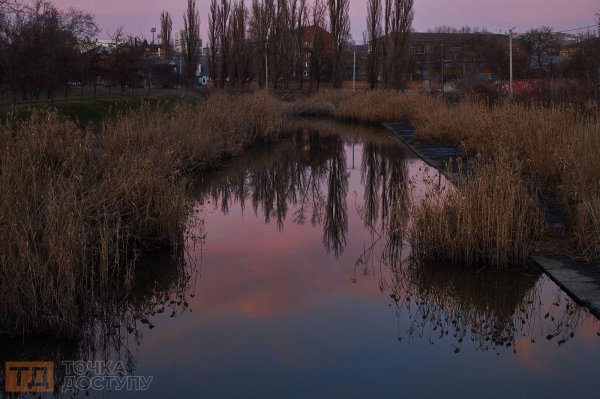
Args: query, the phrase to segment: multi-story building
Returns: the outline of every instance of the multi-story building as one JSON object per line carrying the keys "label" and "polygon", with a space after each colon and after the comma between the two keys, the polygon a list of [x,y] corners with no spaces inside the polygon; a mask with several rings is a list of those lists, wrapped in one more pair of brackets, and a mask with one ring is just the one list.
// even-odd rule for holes
{"label": "multi-story building", "polygon": [[[412,80],[429,80],[438,81],[450,79],[466,79],[484,81],[503,77],[508,66],[509,39],[507,35],[485,33],[411,33],[410,62],[409,69]],[[521,45],[519,39],[514,39],[513,43],[515,53],[521,50]]]}
{"label": "multi-story building", "polygon": [[332,60],[334,52],[334,38],[328,31],[318,26],[312,26],[302,28],[300,35],[300,46],[302,53],[302,74],[301,79],[308,81],[325,80],[329,79],[331,74]]}
{"label": "multi-story building", "polygon": [[[181,30],[176,33],[175,38],[175,46],[174,48],[177,53],[182,53],[185,45],[186,39],[186,32],[185,30]],[[203,38],[201,37],[199,38],[198,49],[198,54],[203,55],[204,55]]]}

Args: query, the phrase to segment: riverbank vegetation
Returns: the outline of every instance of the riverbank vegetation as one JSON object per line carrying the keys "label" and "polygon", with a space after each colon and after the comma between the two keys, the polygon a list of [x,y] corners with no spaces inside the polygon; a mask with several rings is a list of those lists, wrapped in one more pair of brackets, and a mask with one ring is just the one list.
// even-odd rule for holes
{"label": "riverbank vegetation", "polygon": [[[316,115],[365,124],[410,121],[417,127],[417,140],[428,143],[461,146],[469,163],[456,177],[456,190],[448,192],[446,201],[426,201],[409,210],[413,222],[401,225],[417,257],[457,264],[490,265],[499,269],[524,264],[540,240],[549,237],[538,201],[540,196],[552,194],[566,218],[566,236],[573,242],[573,252],[594,259],[600,257],[600,186],[597,181],[600,113],[597,108],[505,103],[490,104],[470,97],[451,104],[439,98],[411,93],[381,92],[349,93],[327,92],[306,96],[287,104],[264,92],[238,95],[217,93],[198,101],[141,103],[82,126],[55,111],[34,111],[28,120],[12,115],[0,126],[0,293],[5,300],[0,306],[0,329],[5,335],[50,333],[74,337],[102,308],[103,299],[117,284],[125,290],[134,279],[138,254],[166,247],[176,253],[182,251],[186,220],[191,210],[186,195],[188,177],[219,166],[225,158],[240,154],[248,145],[272,140],[294,124],[288,122],[293,115]],[[398,212],[406,214],[405,204],[397,203]]]}
{"label": "riverbank vegetation", "polygon": [[[432,254],[431,248],[435,248],[435,256],[460,263],[477,259],[496,264],[500,259],[522,261],[535,250],[535,237],[539,237],[538,210],[530,204],[541,196],[556,202],[565,218],[566,226],[565,234],[573,244],[572,253],[591,259],[600,259],[600,187],[598,179],[600,140],[600,109],[596,103],[588,102],[583,108],[565,104],[550,105],[504,101],[490,103],[482,99],[467,97],[449,103],[441,98],[411,93],[374,92],[354,93],[330,92],[299,100],[292,108],[306,115],[331,108],[330,116],[340,120],[372,124],[387,122],[410,121],[416,128],[416,140],[423,143],[459,146],[468,159],[475,162],[480,171],[464,170],[458,185],[458,196],[441,207],[424,206],[421,215],[439,230],[434,234],[425,234],[415,239],[423,252]],[[470,245],[469,252],[491,255],[480,259],[471,255],[457,256],[456,232],[463,230],[474,232],[473,241],[461,243]],[[521,221],[527,224],[529,234],[525,234],[510,216],[521,215]],[[494,240],[474,239],[485,231],[493,232]],[[511,192],[510,202],[499,201],[509,195],[507,191]],[[464,213],[468,208],[472,213],[466,219]],[[491,179],[496,185],[490,185],[486,179]],[[511,232],[501,238],[502,232]],[[505,254],[499,258],[498,251]]]}
{"label": "riverbank vegetation", "polygon": [[123,288],[130,285],[135,273],[135,261],[139,253],[165,247],[180,252],[190,206],[186,197],[186,176],[219,165],[222,158],[240,153],[246,145],[272,139],[284,129],[285,120],[280,105],[273,97],[263,94],[240,96],[220,94],[198,104],[180,103],[168,110],[159,105],[144,105],[83,131],[73,121],[58,117],[56,112],[34,113],[28,121],[8,121],[0,126],[0,294],[4,299],[0,305],[0,332],[11,335],[51,333],[66,336],[77,335],[85,323],[102,310],[102,300],[118,280]]}

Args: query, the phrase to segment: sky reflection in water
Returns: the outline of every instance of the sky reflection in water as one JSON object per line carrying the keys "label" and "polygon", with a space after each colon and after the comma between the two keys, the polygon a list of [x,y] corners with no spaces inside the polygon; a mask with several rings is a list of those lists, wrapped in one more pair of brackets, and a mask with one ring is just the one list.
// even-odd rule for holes
{"label": "sky reflection in water", "polygon": [[600,352],[600,324],[538,272],[512,273],[472,272],[406,263],[407,249],[401,250],[401,227],[410,225],[409,201],[417,201],[432,188],[451,189],[442,177],[406,152],[397,140],[381,130],[310,123],[295,136],[276,146],[251,153],[197,185],[195,195],[203,230],[196,233],[207,236],[189,247],[198,269],[186,288],[184,313],[173,318],[168,311],[151,316],[152,330],[143,325],[139,342],[124,343],[131,349],[136,374],[155,376],[149,393],[115,392],[114,397],[164,397],[176,394],[209,398],[324,397],[499,397],[564,397],[597,395]]}

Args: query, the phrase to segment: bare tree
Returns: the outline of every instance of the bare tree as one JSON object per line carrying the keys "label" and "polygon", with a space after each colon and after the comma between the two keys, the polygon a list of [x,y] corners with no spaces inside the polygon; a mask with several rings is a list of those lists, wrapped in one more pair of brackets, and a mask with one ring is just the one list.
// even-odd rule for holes
{"label": "bare tree", "polygon": [[220,87],[224,89],[228,74],[228,64],[231,45],[229,31],[229,22],[231,11],[231,4],[229,0],[221,0],[221,4],[217,8],[217,31],[219,39],[220,49]]}
{"label": "bare tree", "polygon": [[243,0],[234,4],[230,19],[230,27],[231,43],[232,47],[229,77],[234,87],[244,86],[248,78],[249,68],[248,69],[249,59],[249,52],[247,48],[246,36],[247,18],[247,11]]}
{"label": "bare tree", "polygon": [[265,77],[265,72],[268,55],[268,43],[272,28],[274,18],[275,8],[273,0],[252,0],[252,16],[250,20],[250,38],[254,51],[254,62],[255,72],[261,88],[269,77]]}
{"label": "bare tree", "polygon": [[382,34],[382,25],[381,21],[382,15],[382,5],[381,0],[368,0],[367,9],[367,32],[366,43],[369,47],[369,52],[367,60],[367,76],[371,89],[374,89],[377,85],[379,78],[381,63],[381,50],[380,38]]}
{"label": "bare tree", "polygon": [[584,98],[591,99],[598,101],[600,100],[600,36],[590,35],[580,43],[579,48],[571,58],[562,65],[564,74],[570,78],[575,79]]}
{"label": "bare tree", "polygon": [[284,81],[284,85],[288,84],[291,71],[290,64],[292,39],[290,27],[290,12],[288,6],[287,0],[276,0],[273,27],[270,37],[269,44],[270,57],[273,61],[272,63],[271,74],[273,85],[276,89],[280,80]]}
{"label": "bare tree", "polygon": [[209,44],[209,72],[210,76],[213,81],[217,79],[218,51],[219,45],[218,22],[218,9],[217,0],[211,0],[209,10],[208,26]]}
{"label": "bare tree", "polygon": [[187,10],[184,16],[184,31],[182,40],[183,74],[186,85],[192,85],[195,79],[195,75],[198,65],[200,54],[200,21],[196,7],[196,0],[188,0]]}
{"label": "bare tree", "polygon": [[163,11],[161,15],[161,34],[162,40],[161,44],[163,55],[165,59],[172,59],[172,29],[173,25],[171,16],[168,11]]}
{"label": "bare tree", "polygon": [[307,26],[308,15],[307,0],[291,0],[290,11],[291,25],[291,55],[290,66],[292,69],[292,75],[295,77],[300,79],[300,88],[303,88],[302,65],[302,55],[303,53],[301,39],[301,35],[303,28]]}
{"label": "bare tree", "polygon": [[341,56],[345,48],[347,41],[350,36],[349,0],[328,0],[329,21],[331,33],[334,41],[334,47],[332,69],[332,78],[334,87],[341,87],[342,73]]}
{"label": "bare tree", "polygon": [[82,53],[88,49],[98,30],[93,18],[89,13],[74,9],[60,11],[50,3],[37,0],[29,7],[22,7],[16,2],[4,2],[0,28],[0,68],[2,79],[8,83],[13,92],[21,90],[24,99],[32,97],[38,99],[44,90],[49,98],[52,98],[56,89],[62,85],[66,89],[68,80],[79,78],[81,74]]}
{"label": "bare tree", "polygon": [[531,29],[524,34],[523,33],[522,40],[529,59],[528,70],[530,72],[532,61],[534,60],[536,64],[536,68],[541,74],[545,74],[545,64],[544,59],[559,47],[552,28],[548,26],[543,26],[543,27]]}
{"label": "bare tree", "polygon": [[327,56],[325,46],[325,33],[327,26],[325,19],[325,15],[327,11],[327,7],[323,0],[315,0],[313,5],[312,14],[312,38],[309,49],[310,53],[309,61],[310,69],[310,85],[312,90],[313,85],[313,81],[316,81],[317,91],[320,87],[320,83],[323,77],[330,68],[331,60]]}
{"label": "bare tree", "polygon": [[406,69],[407,63],[407,50],[410,32],[414,16],[413,8],[414,0],[395,0],[395,7],[392,19],[392,28],[393,34],[392,38],[393,48],[392,60],[391,64],[393,76],[393,85],[396,90],[400,89],[403,82],[403,75]]}
{"label": "bare tree", "polygon": [[383,46],[384,64],[383,72],[384,78],[384,83],[386,87],[392,87],[398,90],[402,87],[403,81],[403,76],[408,64],[407,49],[410,38],[410,32],[414,15],[413,8],[414,0],[385,0],[384,17],[385,34]]}

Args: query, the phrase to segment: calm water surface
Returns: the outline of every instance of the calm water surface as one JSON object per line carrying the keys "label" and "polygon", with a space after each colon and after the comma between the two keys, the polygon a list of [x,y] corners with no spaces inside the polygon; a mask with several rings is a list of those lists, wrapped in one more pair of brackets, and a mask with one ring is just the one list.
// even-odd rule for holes
{"label": "calm water surface", "polygon": [[190,219],[187,254],[177,267],[163,265],[177,260],[154,260],[140,278],[139,297],[135,295],[122,312],[136,315],[133,329],[112,335],[105,332],[99,342],[79,344],[67,349],[59,345],[3,344],[4,360],[20,356],[35,358],[41,353],[55,361],[70,359],[123,359],[133,374],[155,377],[148,392],[115,392],[89,395],[103,397],[290,398],[449,397],[474,398],[537,398],[600,397],[600,323],[572,301],[552,282],[535,270],[517,273],[453,270],[441,265],[413,265],[406,261],[410,249],[403,247],[402,230],[410,227],[409,203],[450,188],[445,180],[409,153],[385,131],[336,125],[306,124],[293,138],[235,161],[195,186],[196,215]]}

